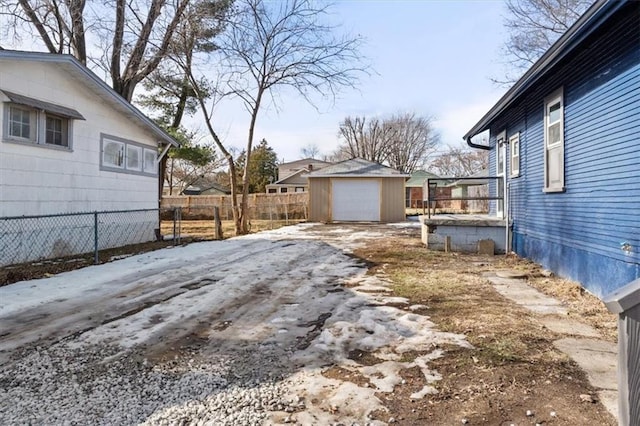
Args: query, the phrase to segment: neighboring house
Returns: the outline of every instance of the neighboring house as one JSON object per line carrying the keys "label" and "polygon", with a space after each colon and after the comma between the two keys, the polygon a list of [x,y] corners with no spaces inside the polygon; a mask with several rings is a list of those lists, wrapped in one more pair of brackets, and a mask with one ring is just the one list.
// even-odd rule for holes
{"label": "neighboring house", "polygon": [[488,197],[489,193],[488,187],[489,185],[489,170],[485,168],[467,177],[472,179],[465,179],[457,180],[447,185],[449,187],[451,198],[457,199],[452,202],[452,209],[461,210],[470,213],[488,213],[489,209],[489,204],[487,200],[474,200],[473,197]]}
{"label": "neighboring house", "polygon": [[409,179],[405,184],[405,207],[410,208],[423,208],[423,188],[425,181],[429,178],[436,178],[440,177],[430,172],[419,170],[412,173]]}
{"label": "neighboring house", "polygon": [[219,185],[211,183],[207,184],[203,183],[196,183],[198,184],[191,185],[184,190],[183,189],[182,195],[228,195],[232,192],[230,190]]}
{"label": "neighboring house", "polygon": [[2,110],[0,117],[1,140],[0,148],[0,216],[41,215],[78,212],[159,208],[158,177],[158,155],[163,149],[178,143],[70,55],[1,50],[0,55],[0,99]]}
{"label": "neighboring house", "polygon": [[[519,255],[532,259],[562,276],[579,281],[594,294],[603,296],[640,276],[640,126],[640,3],[632,1],[598,1],[538,60],[465,136],[470,146],[490,150],[490,174],[507,175],[507,215],[512,223],[512,249]],[[473,144],[470,138],[486,129],[490,129],[490,141],[487,147]],[[491,184],[492,194],[504,190]],[[492,214],[500,212],[492,202]]]}
{"label": "neighboring house", "polygon": [[308,185],[307,174],[315,170],[319,170],[330,165],[328,162],[308,158],[287,163],[283,163],[278,166],[278,180],[266,186],[266,193],[273,193],[308,192]]}
{"label": "neighboring house", "polygon": [[392,222],[405,220],[404,191],[405,182],[409,176],[391,168],[359,158],[355,158],[332,165],[320,170],[308,173],[310,198],[309,215],[309,220],[319,222],[346,221],[369,221]]}

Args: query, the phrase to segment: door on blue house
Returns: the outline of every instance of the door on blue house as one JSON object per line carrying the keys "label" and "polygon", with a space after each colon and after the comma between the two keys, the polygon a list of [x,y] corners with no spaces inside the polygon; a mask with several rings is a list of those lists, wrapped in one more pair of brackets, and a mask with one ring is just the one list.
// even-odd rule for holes
{"label": "door on blue house", "polygon": [[[497,137],[496,142],[496,176],[501,178],[496,180],[496,197],[504,197],[504,176],[506,176],[506,131],[502,131]],[[501,200],[496,200],[496,215],[499,217],[504,217],[504,198]]]}

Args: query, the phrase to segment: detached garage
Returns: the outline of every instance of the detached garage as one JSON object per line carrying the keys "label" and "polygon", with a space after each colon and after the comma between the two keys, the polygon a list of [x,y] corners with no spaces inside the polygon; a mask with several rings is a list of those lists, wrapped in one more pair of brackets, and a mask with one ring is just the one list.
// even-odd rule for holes
{"label": "detached garage", "polygon": [[405,181],[410,176],[385,166],[359,158],[355,158],[329,166],[308,174],[310,203],[309,220],[318,222],[351,221],[392,222],[405,220]]}

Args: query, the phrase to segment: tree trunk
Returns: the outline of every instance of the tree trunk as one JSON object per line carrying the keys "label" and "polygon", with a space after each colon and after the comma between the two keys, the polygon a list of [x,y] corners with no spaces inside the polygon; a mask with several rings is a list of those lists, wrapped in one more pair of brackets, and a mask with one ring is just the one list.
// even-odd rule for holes
{"label": "tree trunk", "polygon": [[243,180],[243,190],[241,202],[241,211],[240,220],[236,231],[240,234],[245,234],[249,233],[248,222],[248,204],[249,182],[249,167],[254,135],[255,127],[263,93],[263,89],[259,89],[256,99],[251,112],[251,118],[247,142],[246,155],[246,159],[244,167]]}
{"label": "tree trunk", "polygon": [[176,112],[173,119],[172,126],[174,129],[178,129],[181,123],[182,118],[186,107],[186,103],[189,95],[190,90],[188,78],[186,75],[183,80],[179,98],[178,102],[176,106]]}

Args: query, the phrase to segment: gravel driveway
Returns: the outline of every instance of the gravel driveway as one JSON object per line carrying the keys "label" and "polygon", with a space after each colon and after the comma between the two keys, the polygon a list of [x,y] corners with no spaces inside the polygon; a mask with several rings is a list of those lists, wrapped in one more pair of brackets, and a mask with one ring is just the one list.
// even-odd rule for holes
{"label": "gravel driveway", "polygon": [[[429,384],[439,376],[427,366],[430,359],[444,355],[437,347],[443,343],[469,346],[462,335],[438,332],[427,318],[413,312],[421,307],[408,305],[404,299],[389,297],[386,276],[368,276],[366,264],[350,255],[350,251],[372,239],[391,238],[396,234],[414,233],[419,239],[419,229],[409,224],[387,225],[329,225],[304,224],[219,242],[205,242],[147,253],[38,280],[17,283],[0,288],[0,424],[209,424],[213,425],[296,424],[385,424],[388,420],[372,420],[372,413],[385,409],[376,395],[391,391],[401,381],[400,370],[419,367],[425,376],[425,388],[411,396],[418,400],[433,390]],[[325,374],[329,367],[368,378],[364,384]],[[374,353],[385,362],[368,365],[357,357],[364,353]],[[402,353],[413,351],[427,353],[411,362],[402,362]]]}

